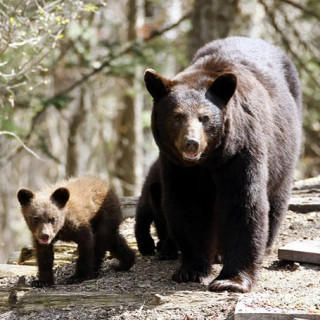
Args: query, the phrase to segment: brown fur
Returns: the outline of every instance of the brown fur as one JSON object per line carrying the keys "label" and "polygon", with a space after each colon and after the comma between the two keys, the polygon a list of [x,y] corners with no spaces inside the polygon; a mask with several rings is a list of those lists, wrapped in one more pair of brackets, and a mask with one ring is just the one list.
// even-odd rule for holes
{"label": "brown fur", "polygon": [[92,278],[97,274],[106,251],[110,251],[113,256],[119,260],[118,270],[127,270],[133,265],[135,258],[134,252],[128,246],[125,240],[119,233],[119,226],[122,220],[122,216],[118,198],[106,181],[96,177],[88,176],[72,178],[58,185],[50,186],[36,193],[26,189],[20,189],[17,195],[21,206],[21,211],[32,234],[39,268],[39,281],[34,281],[33,286],[46,286],[54,283],[52,266],[54,257],[53,244],[58,240],[73,241],[78,244],[79,257],[76,266],[76,273],[67,281],[70,283]]}

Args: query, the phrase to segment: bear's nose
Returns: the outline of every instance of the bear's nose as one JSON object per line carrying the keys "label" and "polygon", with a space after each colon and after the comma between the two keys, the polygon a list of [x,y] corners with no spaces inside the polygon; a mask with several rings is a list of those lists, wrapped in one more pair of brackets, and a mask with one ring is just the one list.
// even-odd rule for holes
{"label": "bear's nose", "polygon": [[49,235],[45,233],[42,233],[40,238],[42,239],[40,240],[47,241],[49,239]]}
{"label": "bear's nose", "polygon": [[184,149],[186,152],[195,153],[199,150],[199,141],[197,139],[193,138],[190,138],[188,137],[184,139]]}

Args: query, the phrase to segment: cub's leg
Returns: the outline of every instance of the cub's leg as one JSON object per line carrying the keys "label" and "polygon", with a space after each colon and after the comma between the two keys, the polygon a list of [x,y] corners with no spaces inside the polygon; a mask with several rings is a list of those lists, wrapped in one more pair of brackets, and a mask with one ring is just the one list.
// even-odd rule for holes
{"label": "cub's leg", "polygon": [[92,279],[94,276],[94,240],[92,231],[89,225],[78,230],[75,241],[78,245],[78,259],[76,263],[76,270],[74,274],[67,281],[67,283],[76,283],[81,282],[85,280]]}
{"label": "cub's leg", "polygon": [[113,235],[111,240],[109,246],[108,250],[110,251],[111,255],[119,261],[118,265],[114,265],[114,269],[118,271],[125,271],[130,269],[135,262],[135,254],[133,250],[129,247],[126,241],[123,236],[118,233],[117,233]]}
{"label": "cub's leg", "polygon": [[44,287],[53,285],[54,283],[53,269],[54,253],[53,244],[43,245],[42,245],[36,240],[34,240],[34,246],[36,250],[36,256],[38,267],[39,275],[39,279],[37,280],[32,281],[31,285],[34,287]]}
{"label": "cub's leg", "polygon": [[153,239],[150,234],[150,228],[153,221],[153,214],[151,206],[146,199],[140,198],[138,202],[136,211],[135,234],[139,251],[143,255],[154,255],[155,248],[155,244]]}

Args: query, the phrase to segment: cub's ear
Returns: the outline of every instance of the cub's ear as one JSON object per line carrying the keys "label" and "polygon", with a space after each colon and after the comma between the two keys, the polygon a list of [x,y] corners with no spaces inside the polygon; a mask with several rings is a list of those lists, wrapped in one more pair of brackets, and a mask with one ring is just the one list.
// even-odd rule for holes
{"label": "cub's ear", "polygon": [[66,204],[69,199],[70,195],[68,188],[60,187],[53,192],[50,198],[51,201],[60,209],[62,209]]}
{"label": "cub's ear", "polygon": [[34,197],[34,193],[31,190],[27,189],[20,189],[17,194],[17,196],[18,200],[22,207],[30,203],[32,198]]}
{"label": "cub's ear", "polygon": [[207,92],[206,93],[206,98],[213,102],[214,103],[219,105],[226,106],[229,101],[233,95],[236,89],[237,85],[237,78],[235,74],[233,73],[224,73],[215,79],[215,80],[209,88]]}
{"label": "cub's ear", "polygon": [[147,89],[151,95],[154,99],[159,99],[166,95],[168,92],[170,88],[172,82],[168,79],[165,78],[161,76],[155,71],[151,69],[147,69],[144,74],[144,79],[146,86]]}

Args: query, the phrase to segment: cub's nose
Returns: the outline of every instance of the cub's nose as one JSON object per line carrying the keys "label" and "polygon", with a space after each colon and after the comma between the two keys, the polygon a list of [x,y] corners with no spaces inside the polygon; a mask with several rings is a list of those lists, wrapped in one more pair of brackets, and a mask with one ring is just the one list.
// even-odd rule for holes
{"label": "cub's nose", "polygon": [[198,140],[194,138],[190,138],[188,137],[184,139],[184,149],[186,152],[195,153],[199,150],[199,145],[200,145]]}
{"label": "cub's nose", "polygon": [[49,240],[49,235],[44,233],[42,233],[40,237],[41,240],[44,241],[44,242]]}

